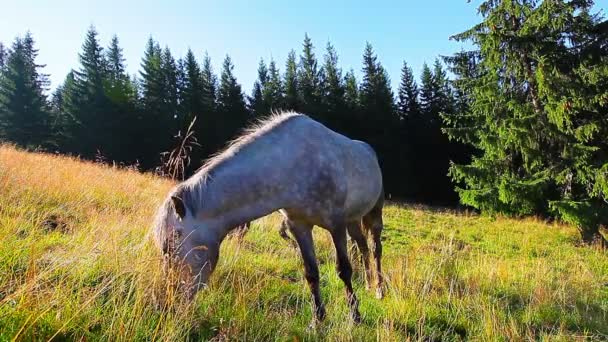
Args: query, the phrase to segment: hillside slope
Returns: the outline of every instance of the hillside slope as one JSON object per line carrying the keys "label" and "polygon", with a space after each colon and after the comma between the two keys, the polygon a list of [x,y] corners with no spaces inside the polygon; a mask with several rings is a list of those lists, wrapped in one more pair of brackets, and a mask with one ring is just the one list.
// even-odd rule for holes
{"label": "hillside slope", "polygon": [[360,264],[356,263],[355,287],[361,301],[362,325],[354,326],[348,321],[343,286],[335,271],[329,235],[319,228],[315,232],[322,279],[322,292],[328,312],[327,321],[315,331],[305,329],[311,318],[309,298],[298,253],[277,236],[278,218],[275,214],[257,221],[241,244],[229,239],[224,243],[219,264],[208,290],[202,291],[190,305],[176,297],[160,272],[160,258],[147,234],[153,212],[173,183],[152,176],[57,156],[22,152],[6,146],[0,146],[0,340],[84,340],[198,340],[202,339],[275,340],[329,339],[336,340],[522,339],[533,338],[564,339],[581,338],[608,339],[608,254],[595,249],[577,246],[578,234],[571,226],[544,223],[534,219],[518,220],[482,217],[468,214],[391,204],[385,211],[385,250],[384,267],[389,286],[386,299],[378,300],[364,289]]}

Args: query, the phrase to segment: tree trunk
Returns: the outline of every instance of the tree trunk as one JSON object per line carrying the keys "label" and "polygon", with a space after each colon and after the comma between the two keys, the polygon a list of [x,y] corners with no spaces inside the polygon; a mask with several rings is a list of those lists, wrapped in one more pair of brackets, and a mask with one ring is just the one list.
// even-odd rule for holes
{"label": "tree trunk", "polygon": [[608,242],[600,232],[599,229],[599,225],[596,225],[588,227],[582,227],[582,226],[578,228],[582,239],[585,244],[591,245],[599,242],[600,247],[604,249],[608,248]]}

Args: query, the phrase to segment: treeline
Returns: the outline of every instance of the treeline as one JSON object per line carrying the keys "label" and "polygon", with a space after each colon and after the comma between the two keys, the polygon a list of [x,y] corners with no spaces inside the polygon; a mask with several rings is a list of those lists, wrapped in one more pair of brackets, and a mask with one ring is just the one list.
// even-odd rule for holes
{"label": "treeline", "polygon": [[81,64],[69,73],[63,83],[48,97],[48,76],[43,73],[43,65],[37,64],[37,53],[31,33],[16,38],[10,48],[2,47],[0,81],[0,138],[25,147],[59,151],[92,159],[101,156],[107,159],[127,164],[137,163],[145,170],[153,169],[161,164],[160,154],[174,147],[178,138],[195,118],[194,133],[200,145],[192,151],[189,172],[194,171],[205,158],[219,150],[253,120],[281,110],[292,110],[305,113],[335,130],[351,137],[369,142],[377,151],[383,169],[387,193],[395,197],[431,203],[454,203],[457,198],[447,174],[450,160],[468,161],[469,150],[459,143],[451,142],[441,131],[440,113],[451,116],[461,105],[439,58],[431,67],[424,65],[418,86],[410,67],[404,62],[398,91],[394,95],[389,77],[370,44],[366,45],[362,59],[362,80],[357,80],[353,70],[344,71],[339,64],[338,53],[330,42],[318,59],[312,40],[306,35],[299,56],[295,50],[290,51],[282,69],[274,60],[259,62],[258,75],[250,96],[245,95],[233,72],[234,64],[227,55],[218,76],[214,71],[209,56],[205,54],[200,62],[190,49],[184,57],[176,58],[169,49],[150,38],[146,46],[138,75],[128,76],[118,37],[114,36],[107,47],[102,46],[94,27],[88,30],[79,56]]}

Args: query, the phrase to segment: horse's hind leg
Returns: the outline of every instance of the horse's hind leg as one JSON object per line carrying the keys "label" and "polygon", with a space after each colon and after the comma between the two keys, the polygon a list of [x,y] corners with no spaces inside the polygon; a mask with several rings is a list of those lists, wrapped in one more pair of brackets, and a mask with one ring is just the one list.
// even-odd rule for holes
{"label": "horse's hind leg", "polygon": [[358,249],[361,254],[361,259],[363,263],[365,271],[365,275],[366,289],[370,290],[372,273],[371,275],[370,257],[369,250],[366,237],[362,229],[360,222],[352,222],[347,225],[348,233],[357,246]]}
{"label": "horse's hind leg", "polygon": [[306,223],[283,220],[284,222],[289,228],[292,234],[295,238],[300,250],[304,264],[305,272],[305,277],[311,291],[313,303],[313,309],[315,316],[313,322],[318,321],[322,321],[325,317],[326,312],[320,296],[319,277],[319,273],[312,235],[312,225]]}
{"label": "horse's hind leg", "polygon": [[383,206],[383,198],[381,197],[377,204],[368,214],[363,217],[362,222],[364,229],[371,233],[373,242],[372,246],[375,265],[377,282],[376,293],[376,297],[380,299],[384,297],[383,281],[382,266],[381,268],[382,248],[381,235],[383,228],[382,210]]}
{"label": "horse's hind leg", "polygon": [[297,248],[297,243],[288,235],[287,230],[289,227],[288,222],[286,218],[284,218],[281,223],[279,231],[279,235],[286,241],[294,248]]}
{"label": "horse's hind leg", "polygon": [[346,295],[350,310],[350,315],[354,322],[359,323],[361,320],[360,314],[358,308],[358,301],[352,286],[352,267],[349,260],[347,247],[346,224],[344,223],[337,222],[330,231],[336,251],[337,263],[337,268],[338,274],[344,283],[346,288]]}

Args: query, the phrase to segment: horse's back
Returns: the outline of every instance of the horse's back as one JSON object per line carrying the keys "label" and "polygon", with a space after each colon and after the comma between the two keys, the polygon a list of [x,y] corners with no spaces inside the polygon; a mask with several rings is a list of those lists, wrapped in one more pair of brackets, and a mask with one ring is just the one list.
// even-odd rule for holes
{"label": "horse's back", "polygon": [[371,146],[364,142],[351,139],[328,128],[320,123],[302,115],[294,125],[292,131],[289,137],[301,140],[293,144],[305,146],[306,152],[303,154],[309,180],[318,180],[317,185],[323,187],[318,190],[331,200],[341,202],[345,215],[350,218],[359,218],[367,213],[373,208],[382,192],[382,177],[376,154]]}

